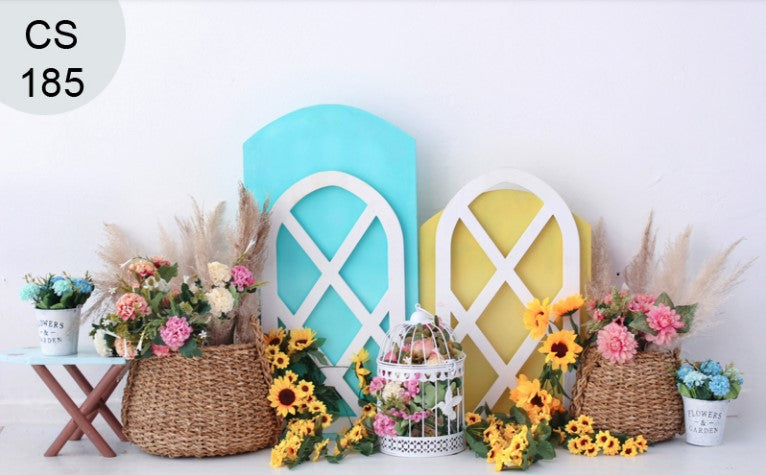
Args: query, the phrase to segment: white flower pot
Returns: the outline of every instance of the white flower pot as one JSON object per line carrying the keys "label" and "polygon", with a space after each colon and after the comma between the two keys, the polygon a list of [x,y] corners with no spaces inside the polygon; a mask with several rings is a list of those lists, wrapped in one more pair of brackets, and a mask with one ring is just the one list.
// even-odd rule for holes
{"label": "white flower pot", "polygon": [[727,414],[731,400],[712,401],[689,398],[684,396],[683,399],[685,420],[686,436],[686,442],[693,445],[704,446],[713,446],[721,444],[723,438]]}
{"label": "white flower pot", "polygon": [[38,309],[34,309],[37,319],[41,353],[47,356],[60,356],[73,354],[77,353],[79,328],[80,326],[80,314],[81,306],[73,309],[48,310]]}

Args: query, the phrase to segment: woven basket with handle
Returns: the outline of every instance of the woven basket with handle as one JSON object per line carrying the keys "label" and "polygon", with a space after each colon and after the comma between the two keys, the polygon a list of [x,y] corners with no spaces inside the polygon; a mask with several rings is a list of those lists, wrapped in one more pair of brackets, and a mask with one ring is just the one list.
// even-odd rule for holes
{"label": "woven basket with handle", "polygon": [[589,347],[583,353],[577,373],[577,379],[573,389],[571,411],[575,417],[584,414],[594,418],[594,427],[632,436],[643,435],[650,443],[672,439],[675,435],[684,433],[683,404],[674,379],[674,374],[680,363],[677,350],[673,352],[639,352],[632,362],[622,365],[614,364],[603,358],[595,348]]}
{"label": "woven basket with handle", "polygon": [[256,343],[205,347],[201,358],[190,359],[177,355],[161,358],[156,357],[131,361],[122,406],[122,419],[126,437],[148,453],[170,457],[201,457],[230,455],[254,451],[274,445],[281,430],[281,425],[267,399],[271,378],[268,363],[264,357],[260,326]]}

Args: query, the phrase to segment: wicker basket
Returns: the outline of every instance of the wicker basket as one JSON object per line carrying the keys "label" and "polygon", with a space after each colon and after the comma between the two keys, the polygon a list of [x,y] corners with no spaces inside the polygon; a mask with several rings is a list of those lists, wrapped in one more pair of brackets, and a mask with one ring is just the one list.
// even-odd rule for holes
{"label": "wicker basket", "polygon": [[188,359],[178,355],[167,357],[132,361],[123,398],[122,419],[126,437],[148,453],[170,457],[201,457],[230,455],[254,451],[274,445],[281,430],[281,425],[267,399],[271,379],[268,364],[263,357],[262,343],[206,347],[202,358]]}
{"label": "wicker basket", "polygon": [[594,347],[586,348],[582,356],[572,397],[571,412],[576,416],[585,414],[593,418],[595,427],[633,436],[642,435],[651,443],[672,439],[676,434],[684,434],[683,404],[674,379],[674,372],[679,365],[678,352],[642,352],[637,354],[632,362],[624,365],[618,365],[605,360]]}

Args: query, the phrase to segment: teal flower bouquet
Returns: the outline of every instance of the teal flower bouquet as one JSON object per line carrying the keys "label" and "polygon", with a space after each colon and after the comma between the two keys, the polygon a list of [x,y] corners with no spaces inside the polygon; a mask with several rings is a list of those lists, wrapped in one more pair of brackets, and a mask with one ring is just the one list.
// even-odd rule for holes
{"label": "teal flower bouquet", "polygon": [[710,359],[700,362],[685,362],[677,371],[675,376],[678,383],[679,390],[683,398],[687,442],[694,445],[707,446],[719,445],[723,439],[726,419],[731,400],[737,398],[744,382],[741,374],[731,363],[724,368],[719,362]]}
{"label": "teal flower bouquet", "polygon": [[91,295],[94,289],[93,280],[87,272],[83,278],[73,278],[65,273],[57,276],[50,274],[45,277],[33,277],[29,275],[25,276],[26,283],[19,292],[22,300],[34,302],[38,326],[38,334],[42,354],[49,356],[59,356],[73,354],[77,352],[81,308]]}

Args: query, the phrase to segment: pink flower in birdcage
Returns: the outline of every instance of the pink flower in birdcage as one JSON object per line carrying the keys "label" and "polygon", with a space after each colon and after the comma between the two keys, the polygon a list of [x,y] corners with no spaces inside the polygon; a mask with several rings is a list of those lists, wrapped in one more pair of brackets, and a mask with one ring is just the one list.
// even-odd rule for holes
{"label": "pink flower in birdcage", "polygon": [[395,425],[394,420],[382,413],[378,413],[375,418],[373,425],[373,428],[376,434],[380,436],[396,436]]}
{"label": "pink flower in birdcage", "polygon": [[649,341],[661,346],[665,346],[671,344],[677,336],[677,330],[684,328],[684,323],[680,315],[673,309],[667,306],[661,304],[652,308],[647,314],[647,322],[650,327],[657,332],[657,335],[647,334],[645,338]]}
{"label": "pink flower in birdcage", "polygon": [[255,284],[255,279],[252,273],[249,269],[244,266],[240,265],[236,265],[230,269],[232,281],[237,290],[241,292],[245,289]]}
{"label": "pink flower in birdcage", "polygon": [[172,316],[168,320],[160,329],[160,335],[164,343],[173,351],[177,351],[183,346],[190,336],[192,332],[192,327],[184,317]]}
{"label": "pink flower in birdcage", "polygon": [[135,318],[144,316],[150,314],[150,308],[144,297],[135,293],[126,293],[119,298],[116,303],[116,313],[122,320],[127,321]]}
{"label": "pink flower in birdcage", "polygon": [[420,422],[429,417],[430,415],[430,411],[428,410],[420,410],[422,411],[417,411],[407,417],[410,421],[415,422]]}
{"label": "pink flower in birdcage", "polygon": [[435,349],[435,346],[432,340],[428,339],[421,339],[412,343],[410,351],[411,351],[413,357],[417,357],[425,359],[428,358]]}
{"label": "pink flower in birdcage", "polygon": [[419,385],[420,374],[415,372],[409,380],[404,383],[405,387],[405,391],[404,396],[410,399],[414,397],[419,394],[420,390]]}
{"label": "pink flower in birdcage", "polygon": [[379,391],[383,389],[387,381],[384,377],[376,376],[371,381],[369,385],[369,391],[371,392],[375,392]]}

